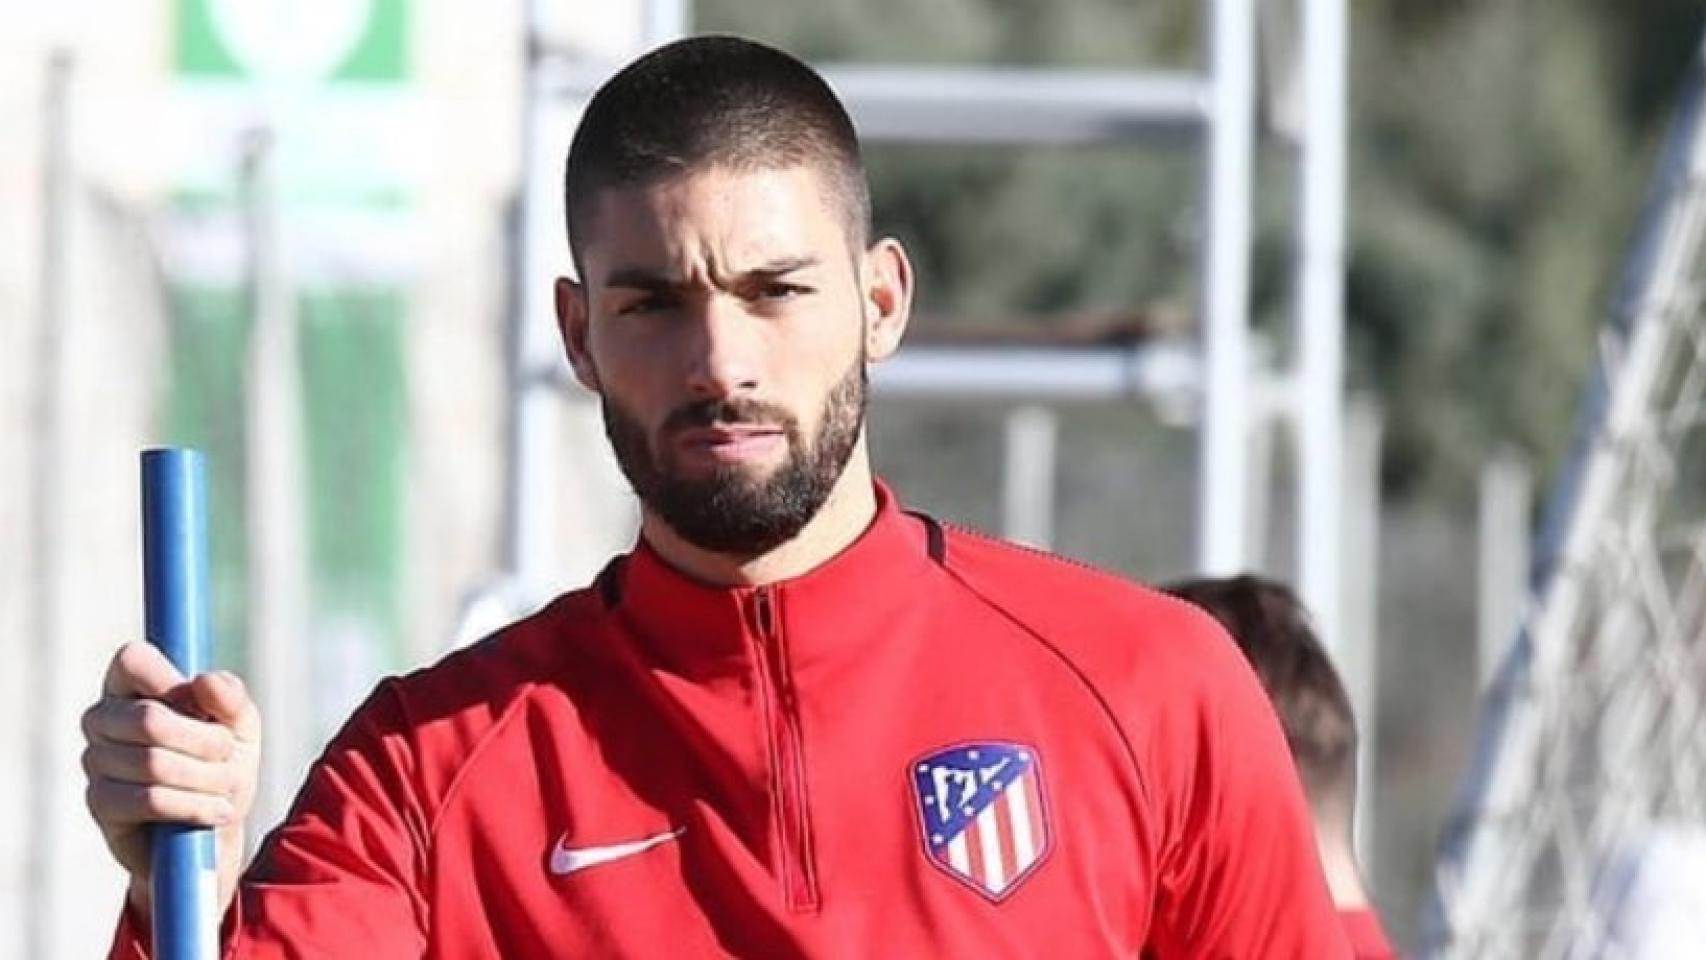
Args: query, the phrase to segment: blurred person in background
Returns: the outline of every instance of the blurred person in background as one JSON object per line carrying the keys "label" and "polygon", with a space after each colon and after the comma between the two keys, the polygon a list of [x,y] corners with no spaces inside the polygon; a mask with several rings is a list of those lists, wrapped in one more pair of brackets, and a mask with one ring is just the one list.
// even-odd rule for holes
{"label": "blurred person in background", "polygon": [[122,648],[85,723],[90,809],[132,882],[113,955],[145,955],[150,902],[145,826],[165,820],[218,826],[225,944],[239,956],[1115,956],[1333,958],[1346,954],[1281,731],[1252,672],[1216,625],[1192,607],[1104,574],[909,514],[871,471],[865,433],[867,367],[897,349],[910,314],[913,268],[898,241],[871,237],[868,189],[852,122],[820,76],[786,53],[732,37],[700,37],[664,46],[622,69],[589,103],[569,151],[564,192],[577,280],[559,280],[555,296],[565,352],[580,382],[601,399],[608,438],[643,507],[639,542],[587,586],[435,666],[381,683],[314,764],[292,810],[242,874],[241,828],[253,795],[261,728],[238,679],[221,673],[185,681],[145,644]]}
{"label": "blurred person in background", "polygon": [[1366,891],[1354,850],[1354,819],[1357,785],[1357,726],[1345,688],[1313,630],[1307,610],[1294,592],[1283,584],[1250,574],[1233,577],[1191,579],[1164,586],[1165,592],[1203,608],[1223,626],[1253,666],[1276,709],[1313,813],[1317,849],[1339,915],[1358,960],[1388,960],[1397,956]]}

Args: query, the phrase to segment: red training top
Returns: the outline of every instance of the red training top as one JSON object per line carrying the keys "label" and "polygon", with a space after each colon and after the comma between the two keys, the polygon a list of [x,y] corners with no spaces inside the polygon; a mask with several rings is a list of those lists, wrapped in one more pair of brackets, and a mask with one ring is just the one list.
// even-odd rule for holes
{"label": "red training top", "polygon": [[1399,955],[1388,938],[1377,913],[1371,908],[1341,910],[1338,916],[1349,940],[1355,960],[1398,960]]}
{"label": "red training top", "polygon": [[[804,577],[755,588],[713,588],[684,578],[643,544],[605,569],[596,583],[428,669],[382,682],[317,761],[288,819],[262,846],[225,924],[227,957],[871,957],[1136,957],[1147,942],[1154,957],[1348,958],[1319,866],[1301,791],[1277,721],[1245,659],[1204,613],[1109,575],[902,513],[881,486],[879,516],[858,542]],[[127,915],[111,955],[144,956],[145,925]]]}

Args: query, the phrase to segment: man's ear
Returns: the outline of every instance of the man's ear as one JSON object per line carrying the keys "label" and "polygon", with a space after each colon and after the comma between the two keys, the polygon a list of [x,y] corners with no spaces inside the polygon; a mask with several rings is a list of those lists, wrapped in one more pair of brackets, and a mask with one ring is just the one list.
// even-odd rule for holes
{"label": "man's ear", "polygon": [[555,281],[554,298],[559,330],[567,358],[578,381],[588,390],[597,393],[600,389],[596,367],[588,347],[590,316],[586,291],[581,284],[567,277],[560,277]]}
{"label": "man's ear", "polygon": [[861,278],[865,303],[865,344],[867,359],[871,362],[882,361],[898,349],[910,317],[914,278],[912,265],[902,245],[894,238],[886,237],[876,241],[863,255]]}

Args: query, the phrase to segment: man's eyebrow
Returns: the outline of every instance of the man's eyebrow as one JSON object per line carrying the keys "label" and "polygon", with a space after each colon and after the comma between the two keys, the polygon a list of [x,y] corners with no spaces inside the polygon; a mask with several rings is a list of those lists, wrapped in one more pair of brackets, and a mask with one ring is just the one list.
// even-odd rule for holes
{"label": "man's eyebrow", "polygon": [[816,266],[821,262],[817,257],[809,255],[786,257],[767,262],[745,272],[745,276],[761,278],[773,278]]}
{"label": "man's eyebrow", "polygon": [[651,269],[639,267],[621,267],[613,270],[605,280],[605,285],[611,287],[621,287],[649,291],[662,291],[674,289],[682,285],[679,279]]}
{"label": "man's eyebrow", "polygon": [[[645,267],[619,267],[612,270],[604,282],[606,286],[656,292],[677,290],[687,285],[681,278],[672,274]],[[770,260],[734,275],[737,281],[770,280],[820,265],[820,258],[810,255],[799,255]]]}

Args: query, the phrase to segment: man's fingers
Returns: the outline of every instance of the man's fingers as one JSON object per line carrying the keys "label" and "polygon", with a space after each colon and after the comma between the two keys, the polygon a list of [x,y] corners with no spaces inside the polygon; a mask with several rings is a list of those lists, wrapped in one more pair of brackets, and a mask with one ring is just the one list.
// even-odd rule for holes
{"label": "man's fingers", "polygon": [[242,681],[234,674],[224,671],[216,671],[200,675],[191,682],[196,704],[213,720],[229,728],[239,742],[252,743],[259,741],[261,730],[260,716]]}
{"label": "man's fingers", "polygon": [[203,761],[218,762],[230,758],[235,746],[234,733],[219,723],[191,718],[180,713],[167,704],[157,700],[129,700],[107,699],[98,703],[84,714],[82,723],[85,736],[92,745],[101,740],[147,747],[162,747]]}
{"label": "man's fingers", "polygon": [[91,782],[103,779],[141,785],[154,785],[201,794],[230,796],[235,786],[235,775],[230,766],[201,760],[168,749],[109,742],[90,744],[82,754],[82,764]]}
{"label": "man's fingers", "polygon": [[131,642],[122,646],[111,660],[103,682],[103,692],[108,696],[129,698],[142,697],[167,698],[175,688],[184,683],[185,678],[157,648],[145,642]]}
{"label": "man's fingers", "polygon": [[145,785],[101,778],[91,780],[86,791],[86,801],[90,811],[105,828],[155,822],[172,822],[211,826],[221,826],[234,818],[234,808],[230,800],[222,796],[195,792],[157,785]]}

